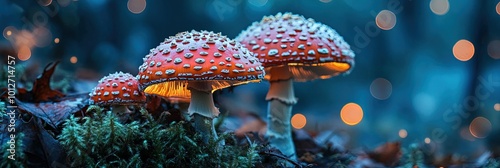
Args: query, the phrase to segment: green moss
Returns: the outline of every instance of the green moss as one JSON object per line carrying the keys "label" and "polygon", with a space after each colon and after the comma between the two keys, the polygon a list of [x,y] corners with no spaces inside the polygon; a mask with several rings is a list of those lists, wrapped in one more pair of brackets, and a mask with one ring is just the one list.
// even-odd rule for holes
{"label": "green moss", "polygon": [[500,167],[500,158],[489,158],[487,162],[483,167],[486,168],[496,168]]}
{"label": "green moss", "polygon": [[93,117],[76,118],[72,117],[66,121],[62,133],[58,138],[68,154],[71,167],[187,167],[253,167],[260,159],[256,149],[258,145],[252,144],[245,146],[240,146],[228,143],[220,146],[221,142],[231,142],[233,137],[231,134],[222,134],[218,139],[210,141],[206,146],[202,144],[200,135],[194,133],[193,129],[189,123],[183,122],[174,123],[167,125],[162,124],[156,121],[145,110],[141,110],[142,114],[140,121],[136,121],[129,123],[120,123],[115,115],[110,112],[103,112],[98,106],[91,106],[88,111],[94,111]]}
{"label": "green moss", "polygon": [[418,144],[411,144],[407,150],[404,150],[404,156],[402,159],[402,166],[405,167],[427,167],[424,163],[424,155],[423,151],[419,148]]}
{"label": "green moss", "polygon": [[4,102],[2,101],[0,101],[0,122],[3,122],[3,118],[6,117],[7,117],[6,110],[7,110]]}

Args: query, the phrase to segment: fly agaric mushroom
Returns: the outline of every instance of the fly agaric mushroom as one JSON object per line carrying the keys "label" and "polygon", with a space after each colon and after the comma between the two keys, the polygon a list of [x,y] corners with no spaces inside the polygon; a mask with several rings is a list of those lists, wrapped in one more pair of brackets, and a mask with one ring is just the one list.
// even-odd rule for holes
{"label": "fly agaric mushroom", "polygon": [[121,121],[125,121],[128,117],[125,116],[131,113],[127,106],[134,105],[143,105],[146,101],[146,97],[143,93],[139,91],[139,87],[137,79],[132,75],[128,73],[118,72],[108,75],[99,80],[98,84],[92,91],[89,95],[90,97],[90,105],[111,106],[113,113],[119,115]]}
{"label": "fly agaric mushroom", "polygon": [[293,85],[293,81],[306,81],[316,79],[325,79],[350,71],[354,65],[354,54],[350,47],[336,31],[326,25],[316,22],[312,19],[306,19],[302,16],[289,13],[282,14],[278,13],[277,15],[265,17],[259,22],[255,22],[240,34],[236,39],[252,51],[263,64],[267,73],[265,79],[270,80],[270,88],[265,100],[269,101],[268,118],[268,128],[266,133],[270,140],[271,144],[278,148],[286,155],[296,158],[294,146],[291,136],[291,131],[290,122],[292,107],[297,101],[294,94]]}
{"label": "fly agaric mushroom", "polygon": [[245,84],[251,82],[259,82],[265,75],[264,69],[259,61],[254,57],[252,53],[238,43],[220,34],[206,31],[194,31],[188,32],[183,32],[168,38],[158,46],[150,50],[150,53],[143,58],[144,62],[139,68],[139,73],[137,77],[141,83],[140,89],[149,94],[155,94],[166,97],[185,98],[190,98],[190,104],[188,108],[189,115],[193,116],[194,120],[195,129],[202,134],[204,142],[208,142],[209,136],[217,137],[213,124],[213,118],[218,117],[219,111],[214,105],[212,93],[216,90],[236,85]]}

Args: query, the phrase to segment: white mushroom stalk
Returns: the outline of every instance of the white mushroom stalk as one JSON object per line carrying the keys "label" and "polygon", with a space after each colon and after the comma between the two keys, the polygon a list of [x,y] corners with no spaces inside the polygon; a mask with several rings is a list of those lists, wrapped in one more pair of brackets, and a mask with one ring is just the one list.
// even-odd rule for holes
{"label": "white mushroom stalk", "polygon": [[214,105],[212,90],[212,86],[205,82],[189,82],[187,87],[191,93],[191,102],[188,109],[188,113],[193,117],[194,121],[195,130],[201,134],[203,140],[206,144],[212,136],[213,139],[217,139],[217,135],[215,129],[213,125],[213,119],[219,115],[219,110]]}
{"label": "white mushroom stalk", "polygon": [[131,114],[134,112],[132,111],[130,111],[127,105],[113,105],[111,108],[112,113],[118,116],[120,122],[126,122]]}
{"label": "white mushroom stalk", "polygon": [[295,148],[291,135],[292,131],[291,129],[290,122],[293,105],[297,103],[297,99],[295,98],[293,86],[293,80],[292,75],[288,69],[288,66],[283,66],[279,67],[275,67],[271,68],[270,73],[270,88],[266,97],[266,99],[269,103],[268,104],[268,128],[266,134],[269,138],[270,142],[273,146],[277,148],[285,155],[291,158],[296,159]]}

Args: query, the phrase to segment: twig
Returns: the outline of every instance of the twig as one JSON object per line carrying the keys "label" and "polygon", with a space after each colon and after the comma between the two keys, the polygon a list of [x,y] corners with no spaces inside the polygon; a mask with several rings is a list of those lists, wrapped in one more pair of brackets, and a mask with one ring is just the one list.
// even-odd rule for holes
{"label": "twig", "polygon": [[262,155],[263,154],[264,154],[277,157],[281,159],[285,160],[295,165],[295,167],[303,168],[302,167],[298,162],[297,164],[297,162],[290,159],[286,157],[285,156],[270,152],[266,151],[262,151],[258,153]]}

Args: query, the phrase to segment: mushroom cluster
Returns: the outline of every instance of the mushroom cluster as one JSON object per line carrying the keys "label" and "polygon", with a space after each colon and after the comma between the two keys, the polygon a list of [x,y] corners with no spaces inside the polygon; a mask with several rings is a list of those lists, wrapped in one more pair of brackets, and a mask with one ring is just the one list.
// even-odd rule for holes
{"label": "mushroom cluster", "polygon": [[141,90],[148,94],[154,94],[170,98],[183,99],[190,99],[190,104],[187,112],[194,118],[194,123],[196,130],[202,134],[205,142],[211,137],[216,137],[215,130],[212,123],[213,118],[218,117],[219,111],[214,105],[212,92],[216,90],[232,86],[244,84],[251,82],[259,82],[265,75],[264,68],[258,60],[254,57],[252,53],[235,41],[228,38],[218,33],[203,31],[194,31],[188,32],[183,32],[168,38],[158,46],[151,50],[149,54],[145,56],[144,62],[139,68],[139,73],[137,77],[141,85]]}
{"label": "mushroom cluster", "polygon": [[252,51],[263,65],[268,73],[265,78],[270,81],[270,88],[265,100],[269,101],[268,118],[268,128],[266,133],[270,140],[271,144],[279,149],[286,155],[296,158],[294,145],[291,136],[291,129],[290,122],[292,110],[292,106],[298,102],[294,94],[293,85],[293,81],[298,81],[300,82],[317,79],[326,79],[344,73],[348,73],[354,65],[354,54],[350,47],[337,32],[328,26],[314,21],[313,19],[307,19],[302,16],[289,13],[282,14],[280,13],[274,16],[266,16],[259,22],[255,22],[240,34],[236,39]]}
{"label": "mushroom cluster", "polygon": [[217,137],[213,124],[213,119],[219,115],[219,109],[215,107],[212,93],[216,90],[266,79],[270,81],[270,88],[266,97],[269,102],[267,135],[272,145],[276,147],[286,155],[296,159],[295,150],[291,135],[290,119],[293,105],[297,103],[293,88],[293,81],[301,82],[317,79],[326,79],[344,73],[348,73],[354,67],[354,54],[348,45],[336,31],[325,25],[299,15],[289,13],[272,16],[266,16],[259,22],[255,22],[238,36],[234,41],[218,33],[206,31],[198,31],[182,32],[167,38],[145,56],[137,77],[123,72],[111,74],[102,78],[90,94],[90,104],[105,106],[111,106],[115,114],[132,113],[128,110],[127,105],[143,105],[146,100],[146,95],[153,94],[175,101],[184,101],[189,102],[188,114],[192,117],[196,131],[201,134],[205,143],[212,138]]}

